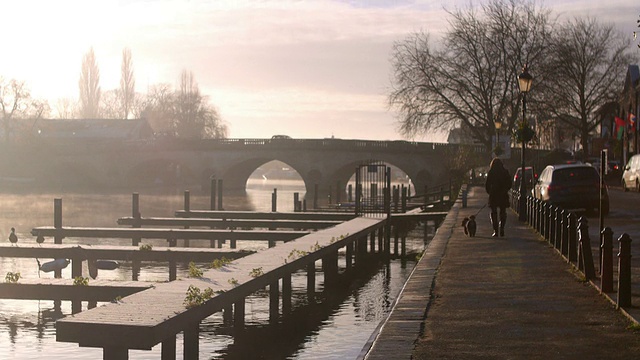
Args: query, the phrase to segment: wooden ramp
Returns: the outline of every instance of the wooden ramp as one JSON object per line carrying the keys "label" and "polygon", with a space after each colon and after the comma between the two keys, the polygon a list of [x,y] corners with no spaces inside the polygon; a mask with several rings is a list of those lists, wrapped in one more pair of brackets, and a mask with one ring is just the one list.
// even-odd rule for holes
{"label": "wooden ramp", "polygon": [[[209,269],[201,279],[187,278],[157,285],[153,288],[128,296],[116,304],[109,304],[59,320],[56,325],[58,341],[78,343],[82,346],[104,347],[105,357],[127,358],[127,349],[149,349],[161,342],[170,349],[172,340],[175,349],[175,334],[185,330],[185,342],[196,341],[199,322],[212,314],[239,302],[244,309],[244,298],[254,292],[271,285],[303,268],[313,268],[315,261],[329,257],[337,257],[338,250],[347,245],[351,246],[356,240],[366,240],[369,234],[380,231],[385,224],[385,219],[356,218],[337,226],[316,232],[239,259],[221,269]],[[187,309],[185,305],[186,292],[191,285],[203,290],[211,287],[215,296],[202,305]],[[256,271],[263,275],[254,277]]]}

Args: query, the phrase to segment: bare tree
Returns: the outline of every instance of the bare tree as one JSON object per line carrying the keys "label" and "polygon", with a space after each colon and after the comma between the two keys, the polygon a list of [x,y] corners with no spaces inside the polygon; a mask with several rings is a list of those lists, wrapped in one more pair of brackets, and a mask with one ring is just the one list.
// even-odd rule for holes
{"label": "bare tree", "polygon": [[83,57],[81,73],[79,82],[80,100],[80,117],[87,119],[91,119],[98,118],[99,114],[99,110],[101,91],[99,84],[100,78],[100,74],[93,49],[92,47]]}
{"label": "bare tree", "polygon": [[75,118],[78,114],[78,103],[74,99],[68,98],[62,98],[58,100],[55,108],[58,118],[63,119],[70,119]]}
{"label": "bare tree", "polygon": [[49,115],[50,111],[49,105],[45,100],[33,99],[31,96],[30,90],[24,81],[19,81],[14,79],[7,81],[0,77],[0,107],[3,133],[5,141],[9,141],[15,139],[17,135],[22,135],[31,129],[32,120],[36,120]]}
{"label": "bare tree", "polygon": [[184,70],[181,74],[179,88],[175,97],[176,102],[174,106],[175,123],[174,128],[176,132],[176,136],[184,138],[221,138],[226,136],[226,127],[222,122],[216,109],[210,105],[207,98],[201,94],[192,72]]}
{"label": "bare tree", "polygon": [[460,126],[470,129],[473,138],[491,148],[491,138],[495,131],[494,120],[498,118],[502,120],[508,131],[512,130],[518,118],[519,109],[517,75],[525,63],[534,64],[543,59],[544,51],[550,35],[549,11],[536,7],[534,3],[524,0],[491,0],[478,11],[471,8],[450,12],[450,29],[445,35],[441,46],[432,43],[428,34],[416,33],[404,40],[394,44],[393,58],[394,79],[389,97],[389,106],[399,112],[399,129],[402,134],[409,137],[434,130],[448,130]]}
{"label": "bare tree", "polygon": [[123,119],[127,119],[133,110],[135,99],[135,81],[131,56],[131,52],[129,48],[125,48],[122,53],[121,75],[120,84],[120,96],[122,116]]}
{"label": "bare tree", "polygon": [[634,59],[628,51],[631,39],[627,39],[611,25],[599,24],[595,18],[583,19],[576,18],[559,26],[552,41],[548,67],[543,71],[550,75],[540,94],[544,97],[538,102],[538,106],[542,107],[555,119],[565,126],[575,130],[580,136],[584,155],[589,154],[588,141],[589,135],[600,123],[599,109],[606,103],[617,99],[619,87],[624,78],[627,67]]}
{"label": "bare tree", "polygon": [[109,90],[102,93],[100,100],[100,116],[105,119],[123,119],[122,104],[121,100],[122,100],[121,92],[118,88],[113,90]]}
{"label": "bare tree", "polygon": [[140,117],[146,119],[157,134],[168,135],[173,133],[173,115],[174,93],[170,85],[168,84],[159,84],[151,87],[142,103],[142,110],[140,113]]}

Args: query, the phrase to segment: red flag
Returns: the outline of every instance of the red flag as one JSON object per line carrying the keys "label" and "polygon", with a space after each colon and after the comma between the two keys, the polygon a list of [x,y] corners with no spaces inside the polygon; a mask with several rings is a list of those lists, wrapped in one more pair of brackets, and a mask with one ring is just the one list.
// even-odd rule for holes
{"label": "red flag", "polygon": [[615,132],[617,135],[618,140],[622,139],[624,130],[626,123],[623,119],[619,117],[614,117],[616,128],[617,129]]}

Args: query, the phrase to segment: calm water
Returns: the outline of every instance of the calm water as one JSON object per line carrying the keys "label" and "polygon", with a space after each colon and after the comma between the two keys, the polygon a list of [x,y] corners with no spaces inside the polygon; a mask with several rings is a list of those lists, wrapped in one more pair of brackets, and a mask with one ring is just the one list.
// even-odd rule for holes
{"label": "calm water", "polygon": [[[201,323],[200,359],[245,359],[249,358],[284,359],[352,359],[356,357],[378,324],[387,314],[396,296],[415,263],[394,260],[387,264],[378,264],[357,276],[350,287],[334,291],[319,304],[306,307],[306,272],[301,272],[293,275],[293,290],[294,320],[269,326],[268,293],[257,293],[246,299],[246,321],[249,336],[242,341],[231,337],[232,329],[223,324],[221,312],[213,315]],[[21,243],[36,241],[30,234],[32,227],[53,225],[53,198],[63,198],[63,225],[68,226],[116,226],[116,218],[131,215],[131,194],[115,194],[105,195],[42,193],[38,194],[0,194],[0,240],[7,241],[10,227],[15,227]],[[55,320],[72,313],[70,301],[56,305],[50,301],[0,300],[0,359],[102,359],[102,349],[80,348],[75,344],[55,342]],[[223,207],[227,210],[271,211],[271,194],[274,188],[278,188],[278,211],[292,211],[294,191],[304,197],[304,187],[301,181],[249,181],[246,195],[225,195]],[[172,216],[175,210],[183,209],[183,190],[170,195],[140,192],[140,210],[143,216]],[[22,278],[53,277],[52,273],[38,273],[36,261],[32,259],[0,258],[0,275],[20,271]],[[143,281],[164,281],[169,277],[166,265],[154,263],[143,263],[139,279]],[[100,279],[131,280],[130,264],[122,263],[118,270],[100,272]],[[129,351],[130,359],[159,359],[161,350],[159,344],[151,351]],[[208,209],[209,196],[199,196],[194,192],[191,196],[191,209]],[[420,237],[409,242],[413,251],[421,251],[424,245]],[[107,244],[130,244],[129,240],[109,240],[102,241]],[[238,242],[239,247],[266,247],[266,243],[259,245]],[[321,292],[322,274],[318,267],[317,292]],[[178,335],[178,358],[182,358],[182,338]],[[178,269],[178,277],[188,275],[184,266]],[[63,277],[70,278],[70,266],[63,271]],[[157,246],[165,245],[158,239]]]}

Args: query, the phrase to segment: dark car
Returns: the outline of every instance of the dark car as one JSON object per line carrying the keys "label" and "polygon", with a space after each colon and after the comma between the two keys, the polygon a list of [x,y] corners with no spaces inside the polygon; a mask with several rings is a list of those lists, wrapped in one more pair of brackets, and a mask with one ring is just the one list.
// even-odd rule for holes
{"label": "dark car", "polygon": [[[534,171],[533,167],[525,167],[525,176],[527,189],[530,190],[532,189],[537,179],[538,175]],[[515,172],[512,185],[512,189],[516,190],[520,190],[520,181],[522,172],[522,168],[520,166]]]}
{"label": "dark car", "polygon": [[[600,177],[598,171],[592,166],[588,164],[563,164],[561,165],[550,165],[545,168],[540,175],[533,192],[535,198],[543,200],[567,210],[584,209],[589,213],[598,212],[599,208],[600,194]],[[607,189],[605,185],[604,190],[604,195],[603,214],[607,215],[609,211],[609,199]]]}

